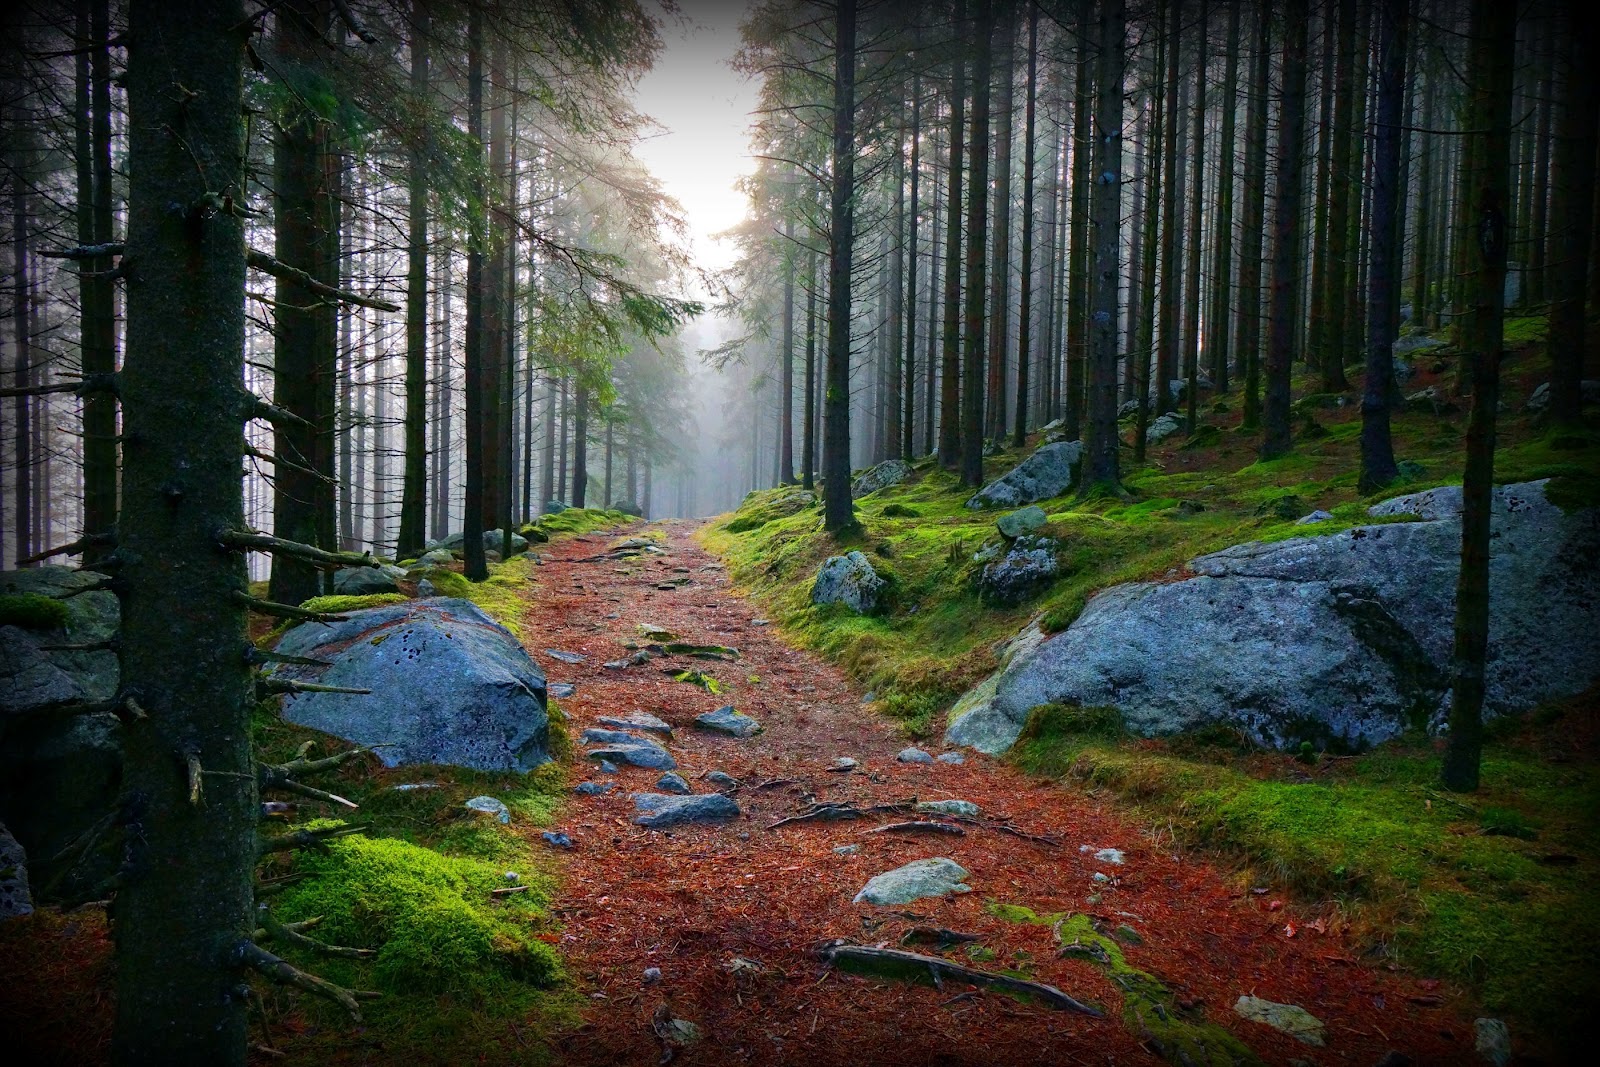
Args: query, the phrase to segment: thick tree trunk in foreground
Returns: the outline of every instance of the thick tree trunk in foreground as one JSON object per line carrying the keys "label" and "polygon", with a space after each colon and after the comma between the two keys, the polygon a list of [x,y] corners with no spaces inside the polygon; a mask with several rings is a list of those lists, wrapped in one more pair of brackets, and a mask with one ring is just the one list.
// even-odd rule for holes
{"label": "thick tree trunk in foreground", "polygon": [[1469,344],[1463,356],[1471,362],[1472,404],[1467,433],[1463,493],[1461,564],[1457,582],[1450,729],[1441,775],[1443,786],[1454,791],[1473,791],[1478,787],[1482,744],[1482,710],[1489,621],[1490,528],[1500,359],[1503,336],[1510,191],[1511,106],[1516,7],[1493,0],[1472,0],[1468,84],[1473,86],[1466,126],[1473,141],[1472,166],[1461,175],[1462,196],[1471,200],[1470,231],[1460,238],[1471,245],[1473,305],[1465,333]]}
{"label": "thick tree trunk in foreground", "polygon": [[1122,154],[1124,9],[1121,0],[1101,0],[1099,39],[1098,100],[1095,127],[1091,231],[1093,240],[1089,310],[1090,350],[1087,369],[1087,427],[1079,494],[1120,490],[1117,417],[1117,351]]}
{"label": "thick tree trunk in foreground", "polygon": [[1292,447],[1290,428],[1290,371],[1296,324],[1294,315],[1295,295],[1300,268],[1299,240],[1303,153],[1306,67],[1307,19],[1305,0],[1290,0],[1285,11],[1286,38],[1283,45],[1281,106],[1272,233],[1273,238],[1263,442],[1260,449],[1261,459],[1273,459],[1288,453]]}
{"label": "thick tree trunk in foreground", "polygon": [[[217,531],[242,527],[243,383],[245,244],[240,220],[208,209],[208,198],[242,191],[242,6],[235,0],[134,0],[130,10],[129,107],[129,231],[128,350],[123,382],[126,448],[118,552],[123,564],[121,684],[149,713],[124,730],[125,861],[114,909],[117,968],[116,1058],[120,1064],[244,1064],[247,1030],[239,952],[254,928],[252,885],[258,812],[249,720],[253,700],[244,609],[233,598],[248,582],[242,556],[218,550]],[[192,796],[186,763],[192,757],[206,773],[199,802]]]}
{"label": "thick tree trunk in foreground", "polygon": [[836,53],[834,81],[830,215],[831,254],[829,266],[828,336],[824,409],[823,473],[824,527],[835,534],[855,525],[851,488],[849,407],[850,403],[851,283],[854,237],[854,98],[856,13],[854,0],[838,0],[835,13]]}
{"label": "thick tree trunk in foreground", "polygon": [[1368,336],[1363,394],[1359,490],[1371,494],[1395,479],[1398,474],[1390,431],[1390,414],[1394,375],[1390,310],[1394,291],[1399,283],[1398,215],[1399,211],[1401,116],[1405,93],[1404,76],[1407,27],[1403,2],[1386,5],[1379,10],[1381,52],[1374,152],[1375,160],[1371,218],[1369,222],[1371,253],[1368,299]]}

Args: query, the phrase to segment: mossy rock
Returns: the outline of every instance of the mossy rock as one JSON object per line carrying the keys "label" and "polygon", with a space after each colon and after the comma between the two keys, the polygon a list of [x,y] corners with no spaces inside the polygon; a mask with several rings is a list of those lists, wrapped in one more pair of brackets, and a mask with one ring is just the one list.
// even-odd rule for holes
{"label": "mossy rock", "polygon": [[920,518],[922,513],[915,508],[897,503],[890,503],[881,509],[880,516],[887,518]]}
{"label": "mossy rock", "polygon": [[446,855],[399,840],[353,836],[330,842],[326,853],[297,853],[296,870],[312,876],[288,889],[272,908],[280,921],[293,922],[321,916],[316,935],[326,942],[378,950],[372,975],[380,988],[395,992],[472,992],[482,990],[498,976],[544,985],[557,981],[563,973],[554,949],[527,934],[527,923],[550,899],[550,886],[541,881],[502,904],[489,894],[507,883],[498,864]]}
{"label": "mossy rock", "polygon": [[342,614],[405,602],[409,598],[399,593],[380,593],[360,595],[327,595],[310,598],[299,605],[303,610],[326,614]]}
{"label": "mossy rock", "polygon": [[8,625],[36,631],[48,631],[65,629],[68,619],[68,609],[66,604],[56,598],[34,593],[24,593],[11,595],[0,595],[0,626]]}
{"label": "mossy rock", "polygon": [[1205,424],[1198,427],[1195,432],[1180,448],[1187,450],[1193,450],[1210,447],[1220,443],[1222,436],[1221,428],[1211,424]]}

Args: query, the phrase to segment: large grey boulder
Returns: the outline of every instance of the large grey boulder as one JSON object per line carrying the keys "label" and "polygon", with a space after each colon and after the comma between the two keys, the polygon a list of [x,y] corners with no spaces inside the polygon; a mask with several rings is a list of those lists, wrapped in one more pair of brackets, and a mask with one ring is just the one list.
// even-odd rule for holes
{"label": "large grey boulder", "polygon": [[84,697],[82,687],[38,647],[37,635],[15,626],[0,626],[0,717],[83,701]]}
{"label": "large grey boulder", "polygon": [[1000,508],[1015,508],[1060,495],[1072,486],[1082,449],[1079,441],[1050,443],[1042,446],[1007,474],[983,487],[966,502],[967,507],[973,509]]}
{"label": "large grey boulder", "polygon": [[1001,536],[1009,540],[1013,540],[1025,534],[1031,533],[1043,527],[1048,521],[1045,511],[1036,505],[1029,506],[1002,516],[998,519],[996,525]]}
{"label": "large grey boulder", "polygon": [[327,693],[294,694],[284,697],[284,718],[362,744],[390,744],[377,752],[387,766],[440,763],[490,771],[527,771],[549,760],[546,678],[515,637],[468,600],[433,598],[349,613],[347,621],[328,625],[305,623],[290,630],[279,643],[279,652],[332,662],[328,668],[281,663],[272,669],[276,677],[371,690],[371,695]]}
{"label": "large grey boulder", "polygon": [[852,486],[851,494],[853,498],[859,498],[904,481],[910,474],[910,466],[904,460],[891,459],[873,466],[856,479]]}
{"label": "large grey boulder", "polygon": [[1183,428],[1183,420],[1173,412],[1162,415],[1149,424],[1146,429],[1146,444],[1154,444],[1163,441],[1177,433]]}
{"label": "large grey boulder", "polygon": [[881,607],[880,598],[887,583],[878,575],[865,555],[858,551],[852,551],[846,555],[829,557],[820,569],[814,583],[811,596],[812,602],[818,604],[842,603],[858,614],[872,614]]}
{"label": "large grey boulder", "polygon": [[[1551,383],[1545,382],[1536,387],[1526,403],[1524,410],[1531,413],[1538,413],[1547,409],[1551,401]],[[1583,380],[1581,384],[1581,403],[1585,406],[1600,403],[1600,380]]]}
{"label": "large grey boulder", "polygon": [[[118,634],[120,627],[120,606],[114,594],[107,590],[81,591],[106,580],[103,574],[62,566],[43,566],[29,569],[0,572],[0,594],[36,594],[60,599],[67,607],[66,629],[37,635],[51,644],[91,644],[110,640]],[[78,684],[86,701],[108,700],[117,690],[119,670],[116,654],[108,650],[49,653],[51,661]]]}
{"label": "large grey boulder", "polygon": [[[1377,516],[1418,515],[1416,521],[1363,526],[1327,535],[1239,545],[1189,562],[1197,576],[1180,582],[1123,584],[1099,594],[1070,628],[1020,654],[953,708],[946,740],[996,754],[1013,744],[1031,708],[1050,702],[1118,708],[1130,731],[1163,736],[1217,722],[1236,727],[1263,745],[1293,747],[1305,742],[1363,747],[1394,737],[1413,725],[1439,726],[1447,703],[1460,539],[1460,488],[1447,487],[1389,500],[1370,509]],[[1583,690],[1600,674],[1600,508],[1568,514],[1546,500],[1542,481],[1498,488],[1494,494],[1490,626],[1485,713],[1509,713]]]}

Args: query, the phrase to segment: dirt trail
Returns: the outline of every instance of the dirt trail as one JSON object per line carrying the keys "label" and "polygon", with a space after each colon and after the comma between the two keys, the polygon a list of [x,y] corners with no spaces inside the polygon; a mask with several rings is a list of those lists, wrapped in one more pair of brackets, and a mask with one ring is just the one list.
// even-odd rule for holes
{"label": "dirt trail", "polygon": [[[1165,982],[1185,1016],[1221,1023],[1268,1063],[1375,1064],[1392,1048],[1423,1064],[1471,1061],[1473,1036],[1467,1008],[1426,982],[1356,962],[1354,946],[1317,932],[1201,861],[1178,855],[1093,798],[1032,780],[1001,763],[974,755],[963,765],[897,763],[904,742],[887,721],[872,716],[836,669],[784,644],[729,587],[722,565],[692,542],[692,523],[666,523],[666,555],[581,563],[603,552],[613,536],[596,535],[548,545],[527,619],[530,649],[554,682],[576,683],[576,694],[563,700],[575,735],[602,715],[648,711],[677,728],[668,746],[696,793],[715,789],[699,776],[715,769],[735,776],[742,818],[730,824],[652,831],[633,825],[632,792],[652,792],[660,772],[628,767],[611,777],[582,765],[577,776],[620,783],[608,796],[576,796],[558,826],[574,838],[557,911],[567,925],[561,948],[592,1007],[582,1028],[564,1040],[559,1056],[572,1064],[655,1064],[663,1051],[650,1023],[660,1007],[699,1025],[705,1040],[678,1054],[686,1064],[1029,1064],[1162,1062],[1123,1024],[1121,991],[1103,967],[1090,960],[1060,958],[1049,926],[1010,923],[985,911],[991,900],[1051,912],[1088,913],[1112,928],[1127,924],[1144,940],[1124,947],[1128,962]],[[947,982],[944,990],[830,971],[814,955],[818,945],[835,938],[892,946],[918,924],[978,935],[993,959],[976,963],[958,946],[947,957],[985,969],[1013,968],[1109,1010],[1102,1021]],[[809,822],[767,829],[814,798],[862,805],[916,799],[969,799],[987,816],[1060,841],[1055,847],[975,825],[963,836],[863,833],[877,821]],[[970,871],[968,894],[885,909],[850,902],[870,877],[915,859],[948,856]],[[738,647],[738,663],[672,658],[616,671],[601,664],[620,657],[640,622],[661,626],[689,641]],[[1243,994],[1302,1006],[1326,1023],[1327,1048],[1314,1048],[1232,1012]],[[766,730],[748,741],[715,736],[692,726],[694,716],[729,703],[761,720]],[[717,696],[660,672],[665,665],[702,669],[726,687]],[[1122,867],[1096,861],[1092,852],[1110,846],[1127,854]],[[844,775],[825,769],[838,755],[856,758],[862,768]],[[588,662],[569,666],[543,650],[582,652]],[[760,972],[730,972],[734,958],[759,963]],[[642,979],[650,967],[661,968],[659,983]]]}

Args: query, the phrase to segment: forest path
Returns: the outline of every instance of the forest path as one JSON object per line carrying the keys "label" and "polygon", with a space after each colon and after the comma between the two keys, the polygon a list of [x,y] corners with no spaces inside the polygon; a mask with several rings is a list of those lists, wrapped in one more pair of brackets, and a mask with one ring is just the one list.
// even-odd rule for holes
{"label": "forest path", "polygon": [[[871,715],[837,669],[784,643],[730,587],[723,566],[691,540],[696,523],[668,522],[546,544],[526,620],[529,649],[555,683],[575,683],[576,694],[560,700],[575,738],[601,716],[643,711],[667,720],[677,732],[666,744],[696,794],[715,790],[701,775],[719,769],[740,781],[727,789],[744,813],[731,823],[650,830],[635,825],[632,792],[655,792],[659,771],[628,767],[608,776],[580,757],[576,778],[619,783],[607,796],[575,796],[554,828],[572,836],[556,911],[566,925],[560,947],[591,1006],[580,1029],[559,1039],[558,1061],[573,1064],[654,1064],[664,1052],[651,1024],[660,1009],[697,1024],[704,1039],[677,1054],[685,1064],[966,1064],[1160,1063],[1152,1044],[1130,1032],[1122,1016],[1123,990],[1094,959],[1060,958],[1050,926],[1006,921],[986,909],[993,902],[1094,917],[1104,930],[1131,926],[1143,940],[1123,946],[1127,963],[1156,977],[1172,992],[1166,1006],[1179,1018],[1223,1025],[1266,1062],[1373,1065],[1394,1048],[1422,1063],[1472,1059],[1472,1016],[1436,985],[1356,961],[1357,949],[1335,933],[1323,934],[1203,861],[1182,856],[1094,797],[1029,778],[1003,763],[970,754],[965,764],[903,765],[894,724]],[[1011,968],[1108,1010],[1104,1020],[1058,1011],[947,980],[944,989],[839,973],[822,965],[815,949],[834,937],[893,947],[915,925],[977,934],[977,959],[957,945],[945,957],[986,971]],[[804,810],[811,799],[865,806],[914,798],[972,800],[984,816],[1060,842],[1053,846],[974,824],[959,836],[862,832],[896,818],[769,825]],[[968,870],[971,893],[888,908],[850,902],[869,878],[913,860],[947,856]],[[668,657],[619,670],[601,666],[624,655],[641,622],[671,630],[687,642],[735,646],[738,662]],[[1327,1046],[1317,1049],[1234,1013],[1241,994],[1302,1006],[1325,1023]],[[730,703],[761,721],[765,731],[744,741],[694,727],[694,716]],[[664,554],[595,561],[618,537],[648,529],[665,532]],[[724,687],[717,696],[662,672],[664,666],[703,670]],[[842,774],[825,769],[840,755],[860,760],[860,769]],[[1094,859],[1102,847],[1126,853],[1120,867]],[[586,663],[566,664],[545,649],[582,653]]]}

